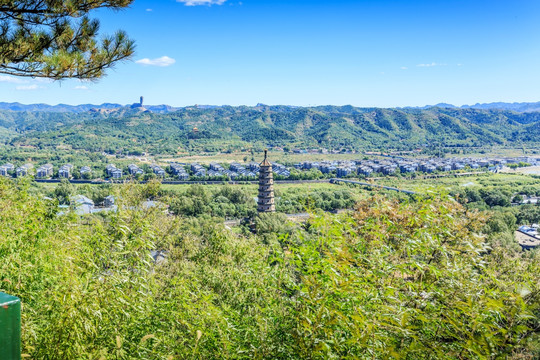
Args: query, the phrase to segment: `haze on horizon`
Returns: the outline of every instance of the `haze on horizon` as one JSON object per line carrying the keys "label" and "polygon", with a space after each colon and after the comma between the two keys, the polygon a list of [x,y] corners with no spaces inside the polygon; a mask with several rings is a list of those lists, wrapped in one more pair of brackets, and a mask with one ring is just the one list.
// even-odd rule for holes
{"label": "haze on horizon", "polygon": [[161,1],[137,0],[131,8],[118,13],[104,11],[94,14],[102,20],[102,35],[123,28],[137,43],[137,51],[133,62],[120,64],[105,78],[96,83],[82,83],[72,80],[57,83],[0,76],[0,101],[9,102],[59,104],[111,103],[131,104],[144,94],[146,103],[185,106],[196,104],[229,105],[281,104],[305,106],[316,105],[343,105],[387,107],[420,106],[444,103],[458,105],[497,102],[535,102],[540,100],[540,3],[534,0],[500,1],[444,1],[278,0],[172,0]]}

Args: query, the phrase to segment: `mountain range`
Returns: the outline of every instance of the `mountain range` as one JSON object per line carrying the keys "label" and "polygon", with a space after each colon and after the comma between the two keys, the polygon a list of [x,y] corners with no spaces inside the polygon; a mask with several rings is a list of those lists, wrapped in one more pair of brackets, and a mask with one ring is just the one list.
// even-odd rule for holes
{"label": "mountain range", "polygon": [[[0,110],[20,112],[47,112],[70,113],[81,113],[90,111],[107,112],[115,111],[133,107],[133,105],[124,105],[116,103],[90,104],[71,105],[65,104],[52,105],[44,104],[28,104],[0,102]],[[441,103],[434,105],[428,105],[421,107],[404,107],[400,109],[428,109],[435,108],[458,109],[500,110],[513,111],[523,113],[540,111],[540,102],[528,102],[516,103],[495,102],[491,103],[478,103],[474,105],[467,105],[457,106],[446,103]],[[175,107],[163,104],[164,105],[144,105],[144,110],[156,113],[164,113],[173,112],[181,109],[184,107]],[[195,105],[189,107],[196,107],[200,109],[210,109],[222,107],[214,105]],[[291,108],[300,108],[297,106],[287,106]],[[267,106],[263,104],[257,104],[257,106]]]}
{"label": "mountain range", "polygon": [[[100,105],[88,104],[73,105],[63,104],[54,105],[42,104],[30,104],[26,105],[17,102],[13,103],[0,102],[0,110],[20,112],[42,112],[65,113],[80,113],[92,111],[102,111],[109,112],[132,107],[132,105],[123,105],[115,103],[104,103]],[[168,105],[149,105],[144,107],[144,109],[155,113],[165,113],[175,111],[180,108],[172,107]]]}
{"label": "mountain range", "polygon": [[450,104],[445,103],[441,103],[434,105],[430,105],[422,107],[405,107],[408,108],[424,109],[437,108],[469,109],[492,110],[503,110],[519,112],[535,112],[540,111],[540,102],[530,102],[516,103],[496,102],[491,103],[478,103],[474,105],[467,105],[457,106]]}
{"label": "mountain range", "polygon": [[277,146],[285,148],[370,149],[380,149],[389,148],[407,150],[424,147],[478,148],[492,145],[519,148],[523,146],[530,148],[539,148],[540,138],[540,112],[519,112],[504,110],[438,107],[423,109],[397,109],[361,108],[350,106],[330,106],[308,107],[273,106],[260,104],[256,106],[186,107],[164,113],[154,113],[136,105],[104,111],[92,111],[80,113],[35,111],[31,112],[0,111],[0,139],[10,149],[38,149],[53,153],[60,149],[93,152],[175,154],[179,152],[222,151],[256,147]]}

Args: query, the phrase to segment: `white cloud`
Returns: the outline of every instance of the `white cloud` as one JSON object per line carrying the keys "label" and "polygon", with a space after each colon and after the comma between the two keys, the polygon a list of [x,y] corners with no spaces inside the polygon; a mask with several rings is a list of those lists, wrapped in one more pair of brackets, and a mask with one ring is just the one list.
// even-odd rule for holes
{"label": "white cloud", "polygon": [[400,68],[403,70],[407,70],[409,68],[404,66]]}
{"label": "white cloud", "polygon": [[438,63],[432,62],[434,63],[418,64],[417,67],[428,67],[443,66],[447,66],[447,64],[442,63]]}
{"label": "white cloud", "polygon": [[183,3],[187,6],[191,6],[206,5],[208,6],[216,4],[217,5],[221,5],[227,1],[228,0],[177,0],[177,2],[182,3]]}
{"label": "white cloud", "polygon": [[75,86],[74,89],[77,90],[88,90],[90,89],[86,86],[82,85],[77,85],[79,86]]}
{"label": "white cloud", "polygon": [[18,84],[23,84],[28,83],[28,81],[23,79],[11,76],[5,75],[0,75],[0,82],[4,82]]}
{"label": "white cloud", "polygon": [[145,58],[143,59],[137,60],[136,63],[141,65],[152,66],[165,67],[173,65],[176,61],[176,60],[167,56],[162,56],[162,57],[154,59]]}
{"label": "white cloud", "polygon": [[40,89],[41,87],[35,84],[31,85],[21,85],[16,87],[16,90],[24,91],[28,91]]}
{"label": "white cloud", "polygon": [[154,10],[150,8],[147,8],[146,10],[147,12],[151,12]]}

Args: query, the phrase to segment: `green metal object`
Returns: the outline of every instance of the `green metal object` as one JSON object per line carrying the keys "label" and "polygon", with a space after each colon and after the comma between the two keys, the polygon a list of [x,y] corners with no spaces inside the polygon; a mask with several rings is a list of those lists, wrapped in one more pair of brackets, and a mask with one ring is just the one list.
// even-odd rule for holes
{"label": "green metal object", "polygon": [[0,293],[0,359],[5,360],[21,360],[21,303],[19,298],[2,293]]}

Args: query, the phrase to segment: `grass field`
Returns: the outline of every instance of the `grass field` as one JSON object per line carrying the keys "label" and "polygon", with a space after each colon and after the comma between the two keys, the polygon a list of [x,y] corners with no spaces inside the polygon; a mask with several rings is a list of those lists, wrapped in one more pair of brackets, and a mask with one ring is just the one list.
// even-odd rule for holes
{"label": "grass field", "polygon": [[[208,164],[212,162],[224,163],[243,162],[245,158],[249,163],[253,156],[255,161],[262,161],[262,152],[252,155],[250,151],[243,152],[206,154],[198,155],[189,155],[175,156],[159,155],[155,156],[156,161],[161,164],[165,164],[173,161],[178,162],[197,162],[203,164]],[[361,152],[354,154],[303,154],[287,153],[280,151],[270,151],[269,156],[272,161],[288,163],[296,163],[304,161],[344,160],[355,160],[364,158],[366,155]],[[459,157],[476,157],[480,158],[487,157],[514,157],[534,154],[538,150],[526,149],[518,149],[498,147],[492,147],[483,150],[483,153],[467,154],[454,154],[446,156]],[[419,157],[429,157],[425,154],[418,154]]]}
{"label": "grass field", "polygon": [[407,190],[410,190],[422,193],[439,190],[443,189],[449,191],[457,188],[471,186],[475,187],[494,186],[520,186],[525,185],[540,186],[540,178],[536,178],[528,175],[516,173],[515,174],[499,173],[495,174],[491,173],[487,173],[480,175],[475,175],[467,177],[448,177],[433,179],[403,179],[389,178],[378,180],[377,183],[389,186],[393,186]]}
{"label": "grass field", "polygon": [[510,174],[523,174],[536,175],[540,175],[540,166],[535,166],[531,167],[519,168],[515,169],[505,168],[503,171]]}
{"label": "grass field", "polygon": [[[479,175],[456,177],[451,176],[432,179],[417,179],[389,177],[383,178],[379,178],[372,182],[377,184],[396,187],[408,190],[420,191],[428,189],[445,188],[449,188],[457,186],[482,186],[482,183],[488,183],[491,185],[510,185],[514,184],[523,185],[536,185],[540,186],[540,178],[535,177],[525,173],[520,173],[519,170],[514,172],[496,174],[487,172]],[[311,191],[335,189],[338,186],[347,186],[325,183],[275,183],[276,190],[290,191],[296,189],[305,189]],[[177,185],[165,184],[161,186],[161,189],[182,192],[187,190],[192,184],[181,184]],[[258,184],[238,184],[236,185],[226,185],[243,188],[251,192],[256,193],[258,188]],[[33,186],[46,190],[53,190],[58,184],[54,183],[33,183]],[[225,186],[220,184],[203,185],[210,189]],[[73,185],[76,186],[101,186],[92,184],[86,184],[84,185]]]}
{"label": "grass field", "polygon": [[[251,162],[252,156],[250,152],[240,152],[236,153],[226,154],[190,155],[178,157],[156,157],[156,159],[159,163],[164,164],[171,162],[185,162],[190,163],[195,162],[203,164],[208,164],[214,162],[221,163],[244,162],[244,158],[247,162]],[[354,154],[295,154],[280,152],[270,152],[269,157],[271,161],[287,163],[296,163],[304,161],[342,160],[350,160],[361,159],[366,156],[360,153]],[[257,153],[253,155],[254,161],[258,162],[262,161],[263,155],[262,153]]]}

